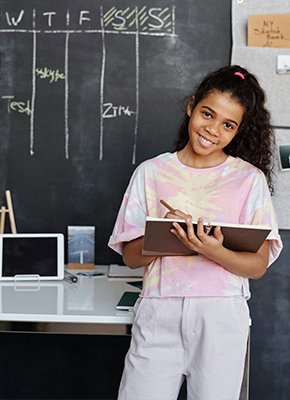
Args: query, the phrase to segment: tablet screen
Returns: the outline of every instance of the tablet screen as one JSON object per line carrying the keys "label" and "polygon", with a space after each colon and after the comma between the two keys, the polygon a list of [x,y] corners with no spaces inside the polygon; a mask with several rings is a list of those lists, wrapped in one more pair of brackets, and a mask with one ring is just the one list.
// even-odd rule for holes
{"label": "tablet screen", "polygon": [[6,280],[7,279],[15,277],[15,275],[37,275],[41,278],[52,279],[63,279],[63,241],[58,234],[53,235],[31,234],[18,234],[16,235],[3,235],[1,239],[1,278]]}

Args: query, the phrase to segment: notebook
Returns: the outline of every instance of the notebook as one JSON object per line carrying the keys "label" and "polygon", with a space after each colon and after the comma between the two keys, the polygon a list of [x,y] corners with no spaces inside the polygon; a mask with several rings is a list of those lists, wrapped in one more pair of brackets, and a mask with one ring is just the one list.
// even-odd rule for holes
{"label": "notebook", "polygon": [[31,234],[4,234],[0,235],[0,281],[33,280],[62,280],[64,277],[64,236],[61,234],[29,233]]}
{"label": "notebook", "polygon": [[140,292],[135,292],[125,291],[121,297],[117,305],[116,304],[116,309],[120,310],[124,310],[131,311],[133,308],[140,294]]}
{"label": "notebook", "polygon": [[[179,240],[175,235],[170,232],[173,222],[178,222],[183,228],[185,230],[187,229],[184,220],[180,219],[172,219],[147,217],[146,219],[145,234],[142,253],[144,255],[158,255],[162,256],[189,255],[196,254]],[[211,222],[208,234],[213,234],[215,226],[220,226],[224,237],[224,246],[229,249],[236,251],[242,251],[257,252],[271,231],[271,227],[264,225],[252,225],[228,224],[216,222]],[[197,223],[193,221],[194,228],[196,232]],[[205,223],[205,227],[207,227],[209,223]]]}

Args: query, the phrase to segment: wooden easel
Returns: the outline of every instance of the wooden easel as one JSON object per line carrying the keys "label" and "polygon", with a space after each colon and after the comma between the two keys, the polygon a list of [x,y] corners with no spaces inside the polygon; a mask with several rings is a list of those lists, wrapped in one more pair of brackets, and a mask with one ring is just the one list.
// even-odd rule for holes
{"label": "wooden easel", "polygon": [[16,234],[17,233],[15,221],[11,195],[10,190],[6,190],[5,192],[6,198],[7,207],[3,206],[1,206],[0,215],[1,213],[0,220],[0,234],[4,234],[5,225],[5,221],[6,213],[8,213],[9,217],[10,225],[12,234]]}

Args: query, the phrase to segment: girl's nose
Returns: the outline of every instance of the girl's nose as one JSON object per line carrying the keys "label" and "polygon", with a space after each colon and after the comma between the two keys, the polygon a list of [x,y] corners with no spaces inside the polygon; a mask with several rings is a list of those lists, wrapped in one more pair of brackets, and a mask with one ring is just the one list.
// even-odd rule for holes
{"label": "girl's nose", "polygon": [[219,133],[219,128],[217,123],[210,123],[212,124],[208,124],[205,129],[206,129],[206,131],[212,135],[217,136]]}

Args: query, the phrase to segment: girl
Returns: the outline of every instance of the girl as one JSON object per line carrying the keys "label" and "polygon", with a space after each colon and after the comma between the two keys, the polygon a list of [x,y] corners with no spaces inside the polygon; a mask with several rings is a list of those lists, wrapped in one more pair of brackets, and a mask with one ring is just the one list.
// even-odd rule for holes
{"label": "girl", "polygon": [[[265,108],[265,95],[256,78],[246,70],[238,66],[228,66],[208,75],[201,83],[189,100],[174,152],[162,154],[141,164],[134,173],[125,194],[109,244],[111,248],[122,254],[125,264],[133,268],[145,266],[142,294],[135,306],[131,345],[125,360],[125,366],[119,392],[118,400],[175,400],[185,376],[187,381],[188,400],[238,400],[241,386],[249,327],[249,313],[247,302],[250,296],[248,279],[258,279],[264,275],[268,267],[278,256],[282,248],[270,194],[273,189],[271,171],[274,139],[268,112]],[[187,246],[199,254],[194,256],[156,257],[141,255],[146,215],[156,217],[181,218],[187,222],[187,234],[177,223],[173,224],[172,233]],[[273,230],[257,253],[231,251],[223,246],[223,236],[219,227],[215,229],[213,236],[207,236],[203,229],[203,218],[212,221],[246,224],[269,224]],[[164,198],[174,209],[168,213],[159,200]],[[194,235],[191,219],[198,220],[198,230]]]}

